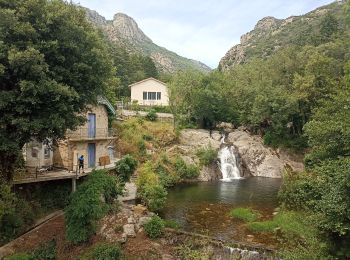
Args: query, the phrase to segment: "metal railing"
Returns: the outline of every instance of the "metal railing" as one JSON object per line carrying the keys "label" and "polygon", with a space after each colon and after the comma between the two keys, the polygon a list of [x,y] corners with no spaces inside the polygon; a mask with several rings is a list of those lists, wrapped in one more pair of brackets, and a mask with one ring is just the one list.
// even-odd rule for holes
{"label": "metal railing", "polygon": [[114,129],[102,128],[91,129],[87,128],[80,128],[74,131],[68,130],[66,134],[67,137],[71,139],[95,139],[104,138],[115,137],[115,133]]}

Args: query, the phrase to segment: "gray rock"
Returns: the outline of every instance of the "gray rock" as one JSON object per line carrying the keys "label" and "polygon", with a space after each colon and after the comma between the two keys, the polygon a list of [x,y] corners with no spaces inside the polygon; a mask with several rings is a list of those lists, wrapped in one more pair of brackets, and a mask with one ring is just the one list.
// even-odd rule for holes
{"label": "gray rock", "polygon": [[140,217],[140,218],[136,226],[137,229],[140,229],[142,227],[151,220],[151,217]]}
{"label": "gray rock", "polygon": [[124,234],[128,237],[136,237],[135,229],[135,225],[131,224],[127,224],[123,226],[123,236]]}
{"label": "gray rock", "polygon": [[135,220],[133,216],[130,216],[127,220],[128,224],[135,224]]}

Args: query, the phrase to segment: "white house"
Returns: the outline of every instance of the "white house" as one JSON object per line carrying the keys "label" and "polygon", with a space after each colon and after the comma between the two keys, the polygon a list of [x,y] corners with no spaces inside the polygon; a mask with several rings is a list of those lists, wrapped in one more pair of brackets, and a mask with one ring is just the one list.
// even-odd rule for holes
{"label": "white house", "polygon": [[169,106],[169,100],[168,89],[165,83],[153,78],[149,78],[135,83],[129,86],[131,90],[131,102],[137,101],[139,105],[152,106]]}

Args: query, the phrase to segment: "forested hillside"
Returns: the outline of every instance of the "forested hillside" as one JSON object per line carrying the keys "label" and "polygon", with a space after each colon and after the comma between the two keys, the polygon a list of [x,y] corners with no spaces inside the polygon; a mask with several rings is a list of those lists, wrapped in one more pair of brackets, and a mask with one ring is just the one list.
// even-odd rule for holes
{"label": "forested hillside", "polygon": [[252,31],[241,36],[241,43],[231,48],[221,60],[219,65],[219,69],[226,70],[236,65],[250,61],[255,58],[264,58],[269,57],[280,49],[289,46],[303,46],[308,45],[317,46],[328,42],[333,34],[342,34],[345,29],[345,16],[343,10],[343,5],[345,1],[337,1],[331,4],[321,7],[302,16],[293,16],[286,19],[277,19],[273,17],[266,17],[260,20]]}
{"label": "forested hillside", "polygon": [[[306,152],[305,160],[307,171],[302,174],[286,173],[284,184],[280,193],[281,207],[285,210],[294,210],[307,217],[311,226],[317,232],[311,237],[289,237],[285,245],[287,259],[320,259],[331,256],[343,259],[350,257],[349,243],[350,239],[350,200],[348,195],[350,191],[350,176],[348,170],[350,166],[350,22],[349,6],[350,2],[344,3],[337,2],[325,8],[321,8],[308,15],[317,14],[317,20],[310,20],[311,31],[286,35],[284,39],[288,39],[288,44],[282,45],[270,52],[269,44],[275,42],[277,35],[284,35],[283,30],[273,35],[266,35],[257,41],[255,47],[249,50],[253,53],[258,45],[261,53],[252,55],[242,64],[237,64],[223,72],[217,71],[207,75],[194,72],[181,73],[174,77],[171,84],[172,109],[176,114],[177,125],[200,125],[209,128],[221,121],[231,122],[238,126],[243,126],[252,132],[263,136],[265,144],[276,147],[287,147],[300,152]],[[295,30],[304,28],[298,23],[288,24]],[[335,11],[325,12],[328,8]],[[261,55],[269,52],[269,55]]]}

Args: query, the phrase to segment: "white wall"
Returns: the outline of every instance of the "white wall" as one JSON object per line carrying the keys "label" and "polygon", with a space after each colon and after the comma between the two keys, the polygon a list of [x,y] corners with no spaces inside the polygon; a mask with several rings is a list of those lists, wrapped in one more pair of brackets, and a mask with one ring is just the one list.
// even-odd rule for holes
{"label": "white wall", "polygon": [[[167,106],[169,105],[169,101],[168,90],[166,85],[153,79],[148,79],[144,81],[142,81],[133,85],[131,85],[131,101],[137,101],[139,105],[152,105],[163,106]],[[161,99],[159,100],[143,100],[143,92],[161,92]]]}

